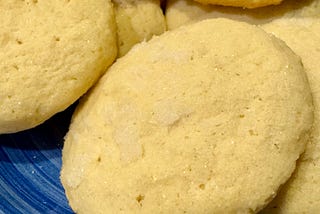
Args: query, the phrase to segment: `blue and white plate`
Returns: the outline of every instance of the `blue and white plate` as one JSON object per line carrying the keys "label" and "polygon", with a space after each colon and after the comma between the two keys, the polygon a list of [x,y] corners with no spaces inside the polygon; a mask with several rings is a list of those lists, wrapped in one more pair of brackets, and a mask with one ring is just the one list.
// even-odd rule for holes
{"label": "blue and white plate", "polygon": [[61,151],[63,144],[63,138],[67,131],[74,106],[63,112],[58,114],[43,124],[33,129],[15,134],[4,135],[0,135],[0,213],[9,214],[24,213],[31,214],[42,213],[40,214],[49,213],[65,214],[73,213],[69,206],[62,186],[59,179],[61,166]]}

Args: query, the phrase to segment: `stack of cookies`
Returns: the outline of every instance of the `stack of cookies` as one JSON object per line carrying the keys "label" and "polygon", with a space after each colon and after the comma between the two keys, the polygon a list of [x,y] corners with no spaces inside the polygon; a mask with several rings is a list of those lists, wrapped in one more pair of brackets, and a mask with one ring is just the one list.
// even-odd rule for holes
{"label": "stack of cookies", "polygon": [[81,0],[18,0],[11,0],[6,3],[0,3],[0,18],[2,25],[0,37],[0,133],[12,133],[34,127],[66,108],[81,97],[65,139],[61,180],[71,207],[77,213],[289,213],[320,213],[320,92],[320,4],[319,0],[198,0],[113,0],[96,0],[90,4]]}

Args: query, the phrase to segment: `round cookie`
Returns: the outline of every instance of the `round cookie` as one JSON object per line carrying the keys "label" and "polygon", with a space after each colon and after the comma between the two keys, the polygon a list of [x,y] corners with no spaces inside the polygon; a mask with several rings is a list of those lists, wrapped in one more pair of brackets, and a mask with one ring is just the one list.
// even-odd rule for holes
{"label": "round cookie", "polygon": [[113,0],[115,9],[115,14],[117,26],[118,42],[118,50],[119,48],[118,56],[123,56],[130,50],[132,46],[140,42],[145,40],[149,40],[153,35],[159,35],[163,33],[166,29],[166,25],[164,15],[160,6],[160,0]]}
{"label": "round cookie", "polygon": [[115,25],[112,3],[108,0],[97,0],[90,4],[80,0],[69,1],[61,0],[56,1],[50,0],[24,0],[11,0],[0,4],[0,20],[1,24],[0,37],[0,134],[15,132],[34,127],[49,118],[56,113],[62,111],[75,101],[91,87],[113,61],[117,53]]}
{"label": "round cookie", "polygon": [[255,8],[262,7],[270,5],[276,5],[280,4],[282,0],[193,0],[204,4],[209,4],[218,5],[229,6],[245,8]]}
{"label": "round cookie", "polygon": [[285,41],[301,58],[308,76],[313,97],[313,101],[315,109],[314,116],[314,126],[311,135],[311,140],[308,144],[305,152],[298,162],[296,170],[292,177],[287,184],[286,183],[276,198],[262,213],[278,213],[289,214],[312,213],[318,213],[320,210],[320,132],[320,63],[319,59],[320,57],[320,19],[290,19],[275,21],[269,24],[262,26],[265,30],[274,34]]}
{"label": "round cookie", "polygon": [[243,21],[247,22],[251,24],[263,24],[269,22],[273,20],[278,19],[285,17],[320,17],[320,0],[287,0],[283,1],[280,5],[274,6],[270,6],[261,8],[253,9],[247,9],[231,7],[220,6],[210,5],[205,5],[195,2],[191,0],[168,0],[166,8],[166,16],[167,26],[169,30],[174,29],[182,25],[193,22],[210,18],[227,18],[235,20]]}
{"label": "round cookie", "polygon": [[82,100],[73,117],[70,129],[65,139],[61,179],[71,206],[78,213],[245,213],[258,212],[274,197],[278,187],[286,181],[294,170],[296,161],[305,147],[305,139],[313,121],[313,109],[309,86],[299,58],[281,41],[254,26],[225,19],[214,19],[204,21],[168,32],[148,42],[137,45],[125,56],[117,60],[89,94]]}

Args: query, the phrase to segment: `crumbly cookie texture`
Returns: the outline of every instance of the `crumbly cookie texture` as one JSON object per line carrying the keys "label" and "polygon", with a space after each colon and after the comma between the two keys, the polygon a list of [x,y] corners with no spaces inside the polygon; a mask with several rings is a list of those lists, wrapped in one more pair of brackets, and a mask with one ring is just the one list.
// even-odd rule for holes
{"label": "crumbly cookie texture", "polygon": [[246,22],[252,24],[264,24],[276,19],[297,17],[295,18],[304,17],[315,17],[320,18],[320,0],[285,0],[279,5],[253,9],[245,9],[241,8],[210,5],[204,5],[192,0],[168,0],[166,8],[166,16],[167,26],[169,30],[177,28],[182,25],[210,18],[227,18]]}
{"label": "crumbly cookie texture", "polygon": [[81,0],[68,1],[62,0],[40,0],[36,1],[28,0],[10,0],[0,3],[0,21],[1,25],[0,34],[0,133],[11,133],[31,128],[41,123],[56,113],[62,111],[75,101],[91,87],[113,61],[117,54],[115,24],[112,3],[108,0],[97,0],[89,4],[85,1]]}
{"label": "crumbly cookie texture", "polygon": [[309,85],[299,58],[281,41],[257,27],[223,18],[204,21],[168,32],[147,42],[137,45],[125,56],[117,60],[89,94],[83,98],[73,117],[70,129],[65,139],[61,177],[68,198],[72,208],[78,213],[250,213],[259,211],[275,196],[279,186],[285,182],[294,170],[296,161],[304,150],[307,136],[313,120],[313,107]]}
{"label": "crumbly cookie texture", "polygon": [[153,35],[159,35],[163,33],[166,29],[166,24],[165,20],[164,15],[160,6],[160,0],[113,0],[114,4],[116,21],[117,25],[118,42],[118,46],[119,50],[118,55],[120,57],[124,55],[136,44],[145,40],[149,40]]}
{"label": "crumbly cookie texture", "polygon": [[285,41],[302,59],[309,80],[312,93],[315,110],[314,115],[314,125],[311,134],[311,139],[307,146],[306,150],[302,157],[298,160],[297,168],[287,184],[285,184],[277,197],[262,213],[296,214],[305,213],[318,213],[320,210],[320,132],[320,63],[319,59],[320,57],[320,19],[286,19],[288,20],[275,21],[269,24],[262,26],[265,30],[277,36]]}

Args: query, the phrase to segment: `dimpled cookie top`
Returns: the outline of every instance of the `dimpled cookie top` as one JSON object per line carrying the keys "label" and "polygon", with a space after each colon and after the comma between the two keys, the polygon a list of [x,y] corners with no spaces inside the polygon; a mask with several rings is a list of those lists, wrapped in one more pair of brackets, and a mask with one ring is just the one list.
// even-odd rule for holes
{"label": "dimpled cookie top", "polygon": [[61,177],[71,206],[78,213],[249,213],[256,212],[266,205],[275,195],[279,186],[287,180],[295,168],[295,163],[305,146],[305,139],[313,121],[313,109],[309,86],[299,58],[281,41],[254,26],[225,19],[217,19],[204,21],[168,32],[145,43],[137,45],[125,56],[117,61],[89,94],[82,100],[73,117],[70,129],[65,139],[65,146],[63,150],[63,165]]}
{"label": "dimpled cookie top", "polygon": [[115,59],[117,49],[116,45],[115,24],[111,1],[105,0],[97,0],[90,4],[83,0],[74,0],[70,1],[64,0],[8,0],[0,2],[0,107],[0,134],[14,132],[34,127],[58,112],[66,108],[87,91],[90,87]]}
{"label": "dimpled cookie top", "polygon": [[306,151],[298,162],[296,171],[273,202],[263,212],[267,214],[272,213],[295,214],[307,213],[314,214],[318,213],[320,210],[320,129],[320,63],[320,19],[288,19],[286,20],[277,21],[261,26],[267,31],[277,36],[282,39],[301,57],[308,76],[313,97],[313,101],[315,109],[314,116],[314,126],[311,135],[311,139],[307,146]]}

